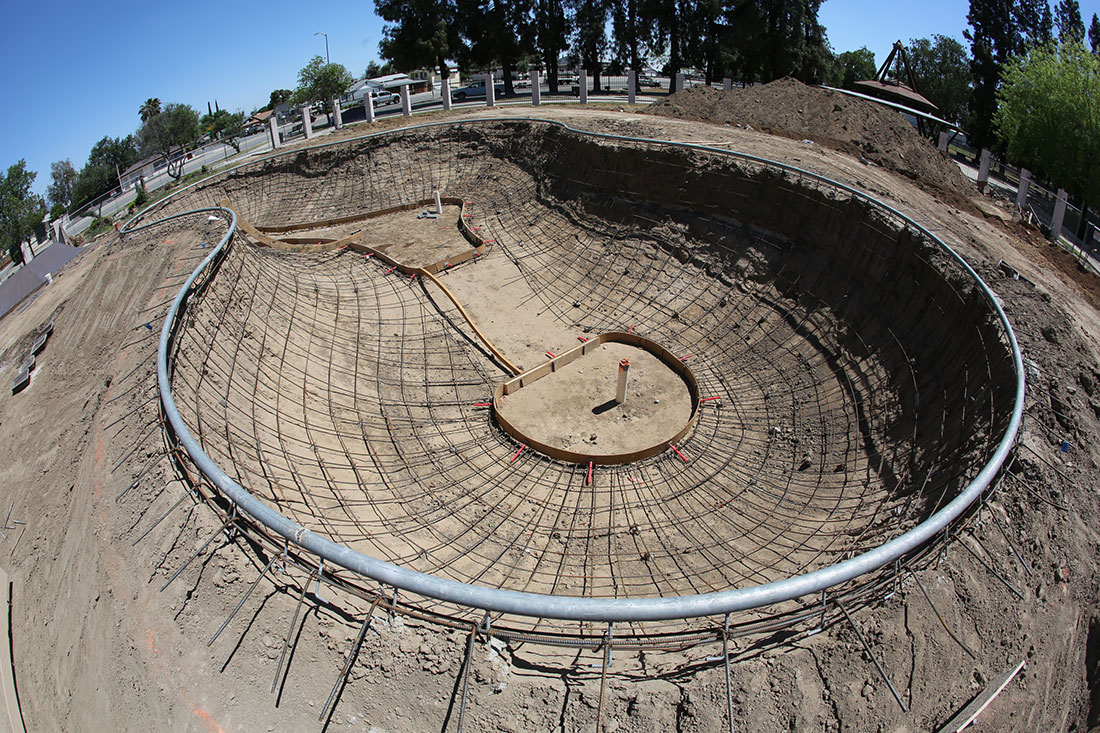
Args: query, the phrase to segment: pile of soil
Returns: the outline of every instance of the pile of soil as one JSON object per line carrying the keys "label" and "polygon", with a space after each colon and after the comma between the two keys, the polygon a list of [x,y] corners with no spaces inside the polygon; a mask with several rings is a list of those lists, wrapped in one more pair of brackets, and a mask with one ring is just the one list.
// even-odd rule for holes
{"label": "pile of soil", "polygon": [[904,117],[888,107],[832,90],[808,86],[794,79],[785,78],[770,83],[727,92],[706,86],[688,88],[650,106],[645,113],[682,119],[742,126],[795,139],[807,139],[907,176],[949,203],[959,206],[973,195],[973,187],[960,172],[956,164],[937,150],[930,141],[922,137]]}

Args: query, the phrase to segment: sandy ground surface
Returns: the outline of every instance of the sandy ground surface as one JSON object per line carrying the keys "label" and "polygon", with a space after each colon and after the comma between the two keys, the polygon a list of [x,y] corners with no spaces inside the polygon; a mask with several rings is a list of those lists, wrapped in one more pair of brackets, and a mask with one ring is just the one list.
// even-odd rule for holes
{"label": "sandy ground surface", "polygon": [[[655,356],[635,346],[618,343],[607,344],[502,399],[499,411],[521,434],[556,448],[594,456],[604,456],[641,451],[654,446],[667,444],[675,434],[686,426],[691,416],[691,394],[683,379]],[[628,360],[626,398],[621,404],[616,402],[620,359]]]}
{"label": "sandy ground surface", "polygon": [[[25,717],[30,730],[293,730],[322,728],[318,718],[366,611],[347,598],[332,606],[310,594],[299,608],[303,576],[275,567],[212,646],[206,644],[262,569],[250,555],[219,539],[163,591],[162,584],[219,529],[216,517],[189,501],[172,508],[185,492],[162,459],[151,362],[164,308],[213,239],[205,221],[186,221],[122,246],[105,236],[29,305],[0,320],[0,380],[10,380],[38,328],[53,319],[56,329],[25,392],[0,399],[0,499],[13,506],[0,543],[0,559],[14,583],[12,620],[14,664]],[[1000,673],[1026,659],[1027,666],[979,718],[974,730],[1087,730],[1095,726],[1100,617],[1097,566],[1100,549],[1096,438],[1100,421],[1100,321],[1090,284],[1083,285],[1060,254],[1018,226],[1009,204],[975,196],[972,209],[942,203],[925,187],[837,150],[734,126],[658,118],[613,109],[545,108],[536,112],[591,129],[728,146],[823,173],[881,197],[940,235],[969,260],[1003,300],[1029,362],[1028,430],[1013,478],[983,510],[981,524],[926,570],[902,578],[897,593],[818,634],[731,641],[734,726],[739,730],[935,730]],[[466,634],[379,616],[369,630],[328,727],[333,730],[455,730]],[[599,709],[600,653],[474,644],[465,727],[469,730],[592,730]],[[726,727],[724,670],[713,649],[616,653],[602,715],[608,731],[714,730]],[[546,348],[572,346],[576,335],[550,323],[545,338],[532,339],[523,361],[535,365]],[[875,670],[856,630],[872,648],[906,704],[904,712]],[[997,266],[1004,259],[1031,282],[1003,277]],[[499,108],[496,116],[531,116],[531,109]],[[511,327],[482,318],[488,329]],[[291,650],[279,666],[288,636]]]}

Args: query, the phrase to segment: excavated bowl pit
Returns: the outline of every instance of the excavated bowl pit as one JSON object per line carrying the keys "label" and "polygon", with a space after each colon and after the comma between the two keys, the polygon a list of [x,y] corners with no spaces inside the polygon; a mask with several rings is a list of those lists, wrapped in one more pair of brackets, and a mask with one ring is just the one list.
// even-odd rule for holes
{"label": "excavated bowl pit", "polygon": [[[762,162],[700,149],[583,135],[549,123],[495,121],[416,128],[317,148],[242,166],[167,202],[157,216],[227,201],[252,226],[274,228],[352,218],[428,200],[435,190],[464,201],[470,235],[484,243],[484,254],[440,274],[465,316],[438,286],[354,249],[291,254],[256,245],[239,233],[213,276],[192,297],[176,342],[171,388],[184,420],[209,456],[243,487],[305,528],[358,552],[438,577],[479,586],[575,597],[664,598],[751,587],[820,569],[872,549],[916,526],[957,496],[990,458],[1010,423],[1016,389],[1013,355],[1001,324],[965,269],[902,218],[824,181]],[[689,413],[657,417],[660,429],[677,436],[676,448],[616,465],[589,467],[528,449],[494,419],[493,391],[514,376],[473,331],[465,317],[521,372],[600,334],[627,331],[652,340],[690,366]],[[506,417],[576,445],[595,432],[536,402]],[[405,593],[402,601],[476,619],[481,613]],[[559,387],[593,417],[584,384]],[[558,629],[556,623],[507,617],[511,625]],[[636,627],[641,634],[678,628],[664,622]],[[409,242],[421,241],[412,219],[403,223]],[[325,238],[344,238],[356,224]],[[401,228],[389,234],[400,249]]]}

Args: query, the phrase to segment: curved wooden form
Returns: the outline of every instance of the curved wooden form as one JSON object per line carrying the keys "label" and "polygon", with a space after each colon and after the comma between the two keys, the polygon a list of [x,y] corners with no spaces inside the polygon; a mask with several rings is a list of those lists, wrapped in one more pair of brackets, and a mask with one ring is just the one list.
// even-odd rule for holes
{"label": "curved wooden form", "polygon": [[479,339],[502,365],[514,375],[519,375],[521,370],[509,361],[484,335],[448,288],[434,274],[484,255],[488,242],[472,230],[467,222],[466,206],[468,202],[456,197],[441,197],[441,203],[460,206],[458,226],[465,239],[473,245],[470,249],[425,267],[412,267],[371,246],[356,241],[357,233],[339,240],[322,240],[315,244],[298,244],[306,240],[276,240],[264,232],[287,232],[354,222],[434,204],[434,199],[427,199],[401,206],[370,212],[360,215],[291,225],[278,228],[253,226],[244,219],[228,201],[222,201],[221,205],[236,212],[239,230],[258,244],[282,251],[301,253],[306,252],[329,252],[344,248],[364,254],[369,254],[409,276],[418,275],[428,279],[440,289],[452,302]]}
{"label": "curved wooden form", "polygon": [[[670,445],[678,442],[693,429],[697,421],[700,395],[696,379],[686,364],[658,343],[634,333],[620,332],[608,332],[599,335],[497,386],[494,391],[492,407],[494,417],[503,430],[520,443],[557,460],[584,465],[591,463],[598,465],[621,465],[654,456],[670,449]],[[624,343],[641,349],[653,355],[684,380],[691,398],[691,413],[686,423],[674,434],[662,437],[646,448],[626,453],[594,455],[567,450],[534,440],[519,430],[502,415],[500,409],[502,399],[596,349],[607,342]]]}

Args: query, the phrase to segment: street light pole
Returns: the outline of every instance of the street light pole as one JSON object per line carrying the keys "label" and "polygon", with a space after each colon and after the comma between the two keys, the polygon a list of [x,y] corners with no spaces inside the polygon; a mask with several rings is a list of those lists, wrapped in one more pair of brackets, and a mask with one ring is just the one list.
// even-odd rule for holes
{"label": "street light pole", "polygon": [[323,35],[325,39],[326,51],[326,64],[330,64],[331,62],[329,55],[329,50],[328,37],[327,33],[321,32],[317,32],[313,35]]}

